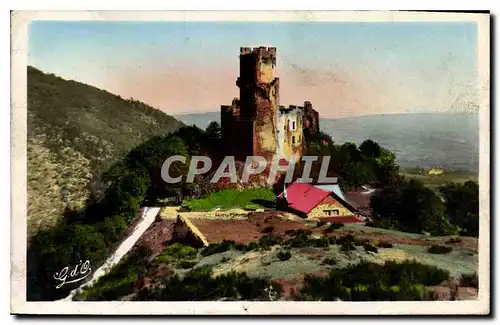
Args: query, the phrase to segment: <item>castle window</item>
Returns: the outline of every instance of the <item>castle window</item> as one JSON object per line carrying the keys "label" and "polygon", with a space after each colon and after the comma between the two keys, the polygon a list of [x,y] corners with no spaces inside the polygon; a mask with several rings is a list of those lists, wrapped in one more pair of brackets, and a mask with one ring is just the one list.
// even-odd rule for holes
{"label": "castle window", "polygon": [[295,130],[295,121],[293,121],[292,124],[292,130]]}
{"label": "castle window", "polygon": [[295,136],[292,136],[292,144],[295,144]]}

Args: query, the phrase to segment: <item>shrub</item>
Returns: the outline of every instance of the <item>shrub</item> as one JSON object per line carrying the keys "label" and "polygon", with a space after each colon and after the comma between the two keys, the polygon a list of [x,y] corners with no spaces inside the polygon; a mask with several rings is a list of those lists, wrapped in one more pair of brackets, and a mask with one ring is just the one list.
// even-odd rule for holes
{"label": "shrub", "polygon": [[278,258],[282,261],[289,260],[291,257],[291,252],[289,251],[279,251],[277,255]]}
{"label": "shrub", "polygon": [[298,230],[287,230],[285,233],[290,236],[294,236],[293,237],[285,242],[285,244],[295,248],[304,247],[312,245],[312,243],[309,237],[312,233],[310,230],[306,229],[302,229]]}
{"label": "shrub", "polygon": [[392,248],[393,246],[393,244],[386,241],[380,241],[377,246],[380,248]]}
{"label": "shrub", "polygon": [[262,229],[261,233],[270,233],[274,231],[274,227],[272,226],[268,226],[266,227],[263,229]]}
{"label": "shrub", "polygon": [[311,244],[311,246],[318,247],[328,247],[330,244],[331,239],[327,237],[320,237],[322,238],[312,239],[310,240]]}
{"label": "shrub", "polygon": [[441,284],[444,281],[450,278],[449,272],[434,266],[427,265],[414,261],[405,261],[400,263],[393,261],[386,261],[383,268],[388,271],[391,276],[398,275],[398,277],[388,279],[392,284],[396,284],[402,281],[407,281],[411,283],[421,283],[426,286],[432,286]]}
{"label": "shrub", "polygon": [[283,241],[283,240],[280,236],[270,235],[266,235],[259,238],[258,245],[261,250],[267,250],[271,247],[275,245],[281,244]]}
{"label": "shrub", "polygon": [[363,262],[340,269],[332,269],[326,277],[309,275],[304,278],[304,285],[295,298],[301,300],[323,300],[330,301],[338,299],[346,301],[359,301],[432,300],[431,296],[425,288],[425,286],[435,285],[449,279],[449,273],[443,270],[411,261],[403,262],[386,262],[383,266],[376,263]]}
{"label": "shrub", "polygon": [[130,293],[133,285],[139,278],[147,273],[146,258],[152,253],[148,248],[140,247],[135,249],[126,257],[121,261],[107,274],[102,277],[93,285],[84,289],[83,291],[75,296],[75,300],[102,301],[107,301],[116,300],[121,297]]}
{"label": "shrub", "polygon": [[312,231],[308,229],[292,229],[285,231],[285,234],[295,237],[308,238],[312,233]]}
{"label": "shrub", "polygon": [[338,237],[337,244],[342,245],[347,242],[350,243],[354,244],[355,240],[355,237],[353,235],[350,234],[343,236],[339,238]]}
{"label": "shrub", "polygon": [[334,265],[338,262],[335,259],[331,258],[325,258],[322,262],[322,264],[330,265]]}
{"label": "shrub", "polygon": [[433,245],[428,249],[428,253],[433,254],[446,254],[451,252],[453,248],[449,247],[440,245]]}
{"label": "shrub", "polygon": [[341,246],[340,250],[344,252],[346,252],[351,251],[356,249],[354,244],[351,242],[344,242]]}
{"label": "shrub", "polygon": [[479,284],[478,283],[478,274],[476,273],[473,273],[469,274],[462,274],[460,278],[460,285],[466,287],[473,287],[477,289],[478,289]]}
{"label": "shrub", "polygon": [[126,218],[122,215],[116,215],[112,217],[105,218],[102,224],[102,229],[98,229],[104,234],[106,242],[114,242],[120,239],[120,237],[123,232],[127,227]]}
{"label": "shrub", "polygon": [[370,252],[378,253],[378,251],[377,247],[369,243],[365,243],[363,246],[365,250],[365,251]]}
{"label": "shrub", "polygon": [[235,245],[235,249],[239,251],[250,251],[259,248],[259,246],[257,242],[251,242],[251,243],[244,245],[246,244],[237,244]]}
{"label": "shrub", "polygon": [[184,269],[188,269],[191,268],[197,264],[197,262],[196,261],[182,260],[177,263],[177,267]]}
{"label": "shrub", "polygon": [[227,251],[235,247],[235,241],[223,240],[222,242],[210,244],[210,245],[206,247],[201,251],[201,255],[203,256],[207,256]]}
{"label": "shrub", "polygon": [[183,245],[179,243],[174,243],[166,248],[164,252],[159,255],[157,259],[160,262],[167,263],[171,261],[186,258],[195,258],[198,252],[194,247],[188,246]]}
{"label": "shrub", "polygon": [[162,279],[163,286],[159,286],[143,290],[137,295],[136,300],[155,301],[211,301],[223,299],[227,300],[271,300],[279,298],[283,291],[282,287],[276,283],[266,279],[254,278],[250,278],[244,273],[230,272],[213,278],[211,268],[204,267],[193,269],[186,273],[182,278],[177,275],[172,275]]}

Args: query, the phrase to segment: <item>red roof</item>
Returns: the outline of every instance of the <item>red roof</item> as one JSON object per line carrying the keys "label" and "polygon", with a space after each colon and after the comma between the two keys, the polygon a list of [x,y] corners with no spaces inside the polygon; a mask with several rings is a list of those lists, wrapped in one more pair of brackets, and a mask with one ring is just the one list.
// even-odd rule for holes
{"label": "red roof", "polygon": [[[315,207],[325,198],[331,193],[320,189],[316,187],[309,184],[296,182],[289,186],[286,190],[287,196],[286,198],[290,208],[301,212],[307,214]],[[283,199],[283,192],[278,197]]]}

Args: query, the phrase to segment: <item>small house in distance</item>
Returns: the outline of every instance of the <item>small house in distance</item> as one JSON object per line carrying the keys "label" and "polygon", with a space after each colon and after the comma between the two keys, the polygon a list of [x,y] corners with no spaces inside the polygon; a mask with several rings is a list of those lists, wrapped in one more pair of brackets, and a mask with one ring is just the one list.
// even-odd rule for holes
{"label": "small house in distance", "polygon": [[357,209],[352,205],[337,191],[329,191],[306,183],[294,182],[277,197],[277,204],[282,207],[287,209],[304,218],[311,219],[320,219],[327,222],[338,223],[345,223],[362,222],[363,218],[359,216]]}

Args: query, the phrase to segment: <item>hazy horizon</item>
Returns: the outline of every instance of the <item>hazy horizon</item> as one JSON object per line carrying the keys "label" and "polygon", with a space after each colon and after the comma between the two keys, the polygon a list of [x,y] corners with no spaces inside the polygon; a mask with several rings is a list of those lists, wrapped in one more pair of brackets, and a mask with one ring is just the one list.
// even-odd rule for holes
{"label": "hazy horizon", "polygon": [[[477,173],[479,164],[479,119],[478,114],[447,112],[438,112],[436,113],[405,113],[368,115],[339,118],[320,117],[319,124],[320,130],[330,135],[336,144],[341,144],[347,142],[353,142],[359,145],[366,139],[372,139],[384,147],[396,153],[397,163],[403,168],[421,167],[426,168],[442,167],[449,170],[473,172]],[[215,112],[175,115],[173,116],[188,125],[194,124],[200,128],[205,129],[211,121],[220,122],[220,112]]]}
{"label": "hazy horizon", "polygon": [[[340,119],[357,118],[373,116],[388,115],[399,115],[422,114],[447,114],[470,115],[479,115],[479,111],[464,111],[455,110],[451,111],[446,111],[442,112],[436,111],[411,112],[404,112],[386,113],[382,113],[370,114],[341,117],[321,117],[319,118],[336,119]],[[219,110],[215,110],[195,112],[182,112],[171,115],[173,116],[198,115],[209,114],[220,114],[220,108]]]}
{"label": "hazy horizon", "polygon": [[280,105],[301,105],[308,99],[322,116],[333,118],[370,115],[404,113],[460,111],[475,111],[477,104],[477,27],[474,23],[428,23],[250,22],[141,22],[35,21],[30,25],[28,64],[48,73],[94,86],[126,98],[132,97],[172,115],[200,113],[219,110],[220,105],[230,104],[233,98],[239,95],[235,82],[239,72],[239,46],[277,46],[276,74],[280,79]]}

